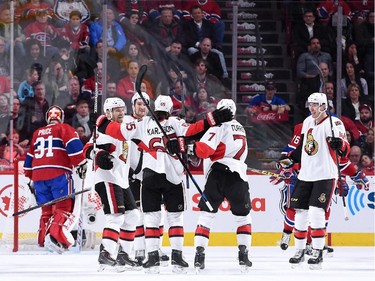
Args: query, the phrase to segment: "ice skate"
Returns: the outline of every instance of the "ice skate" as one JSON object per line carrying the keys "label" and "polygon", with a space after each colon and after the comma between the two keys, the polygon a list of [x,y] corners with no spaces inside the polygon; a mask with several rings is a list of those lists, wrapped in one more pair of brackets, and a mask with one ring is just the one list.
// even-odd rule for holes
{"label": "ice skate", "polygon": [[145,273],[153,274],[157,274],[160,273],[160,262],[159,251],[148,252],[148,258],[146,262],[142,264],[145,271]]}
{"label": "ice skate", "polygon": [[305,257],[304,259],[305,251],[304,249],[300,249],[296,251],[295,255],[291,258],[290,257],[289,263],[291,264],[292,268],[296,268],[297,267],[303,263],[305,259]]}
{"label": "ice skate", "polygon": [[122,248],[120,247],[117,257],[116,262],[116,269],[118,272],[122,272],[128,270],[140,270],[143,268],[134,260],[132,260],[126,252],[122,251]]}
{"label": "ice skate", "polygon": [[141,266],[143,265],[143,261],[145,260],[145,250],[136,250],[135,253],[135,259],[138,265]]}
{"label": "ice skate", "polygon": [[197,274],[202,270],[205,268],[205,257],[204,248],[199,246],[196,248],[196,252],[194,262],[194,266]]}
{"label": "ice skate", "polygon": [[182,255],[182,251],[173,249],[172,251],[171,260],[171,264],[174,266],[172,272],[180,274],[187,273],[187,269],[189,266],[187,262],[184,259]]}
{"label": "ice skate", "polygon": [[293,233],[289,233],[283,232],[282,237],[280,242],[280,246],[282,250],[286,250],[289,246],[292,234]]}
{"label": "ice skate", "polygon": [[61,254],[65,252],[66,250],[63,245],[54,238],[51,234],[47,234],[45,237],[44,242],[44,246],[50,251],[55,252],[59,254]]}
{"label": "ice skate", "polygon": [[333,248],[326,245],[325,245],[323,249],[323,252],[327,252],[325,254],[326,257],[332,257],[333,255],[334,250]]}
{"label": "ice skate", "polygon": [[103,245],[100,245],[100,251],[98,260],[99,264],[99,268],[98,271],[100,272],[108,268],[113,269],[115,269],[116,264],[116,260],[112,258],[109,252],[104,249]]}
{"label": "ice skate", "polygon": [[248,251],[246,246],[244,245],[240,245],[238,246],[239,250],[238,256],[239,262],[239,264],[241,268],[241,272],[244,273],[248,272],[250,268],[251,266],[252,268],[252,263],[248,258]]}
{"label": "ice skate", "polygon": [[312,257],[308,260],[309,268],[313,270],[317,270],[322,269],[323,255],[323,250],[319,250],[315,249],[314,248]]}
{"label": "ice skate", "polygon": [[159,249],[160,265],[161,266],[165,267],[169,265],[169,259],[168,255],[161,251],[161,249]]}

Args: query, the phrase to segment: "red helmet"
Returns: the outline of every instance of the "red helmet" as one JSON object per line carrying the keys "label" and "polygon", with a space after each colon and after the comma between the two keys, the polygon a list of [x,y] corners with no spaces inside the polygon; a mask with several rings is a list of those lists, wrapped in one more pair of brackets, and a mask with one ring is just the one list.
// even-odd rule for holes
{"label": "red helmet", "polygon": [[63,123],[64,121],[64,112],[59,106],[53,105],[55,106],[51,106],[46,113],[46,120],[47,124],[49,124],[53,121],[58,121],[58,123]]}

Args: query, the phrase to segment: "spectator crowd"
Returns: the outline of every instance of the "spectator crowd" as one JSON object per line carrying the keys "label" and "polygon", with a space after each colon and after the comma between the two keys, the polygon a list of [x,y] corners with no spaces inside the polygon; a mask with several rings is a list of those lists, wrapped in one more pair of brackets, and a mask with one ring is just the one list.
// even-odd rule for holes
{"label": "spectator crowd", "polygon": [[[89,0],[14,0],[14,39],[12,47],[10,41],[10,0],[0,0],[0,137],[2,146],[6,146],[9,141],[9,133],[12,129],[18,137],[16,151],[20,156],[27,148],[33,132],[38,128],[45,125],[45,113],[49,106],[58,105],[65,110],[65,121],[76,129],[82,141],[86,142],[92,131],[95,117],[93,113],[93,100],[96,90],[105,91],[107,97],[119,97],[125,101],[129,114],[132,110],[130,101],[135,92],[135,80],[141,66],[147,64],[148,70],[141,87],[154,101],[160,94],[172,96],[175,114],[194,122],[213,109],[220,100],[231,96],[228,75],[223,48],[225,27],[219,1],[211,0],[162,1],[156,0],[108,0],[106,19],[107,38],[103,38],[103,18],[101,1]],[[266,94],[254,99],[246,112],[251,115],[271,109],[281,115],[292,110],[298,116],[304,117],[307,113],[305,106],[306,97],[313,92],[326,90],[335,106],[337,101],[337,88],[341,91],[342,107],[341,115],[347,117],[359,131],[347,131],[353,145],[360,147],[364,159],[358,162],[358,166],[373,165],[373,127],[374,73],[374,1],[338,1],[343,8],[345,24],[342,36],[342,78],[340,85],[336,85],[336,43],[337,9],[332,0],[314,1],[292,0],[285,2],[288,7],[288,21],[290,28],[289,52],[298,85],[295,105],[289,105],[274,96],[276,88],[272,80],[265,84]],[[107,48],[106,89],[102,88],[103,44]],[[13,47],[14,52],[13,94],[10,90],[10,51]],[[13,95],[13,109],[9,108],[10,95]],[[8,127],[13,118],[13,128]]]}

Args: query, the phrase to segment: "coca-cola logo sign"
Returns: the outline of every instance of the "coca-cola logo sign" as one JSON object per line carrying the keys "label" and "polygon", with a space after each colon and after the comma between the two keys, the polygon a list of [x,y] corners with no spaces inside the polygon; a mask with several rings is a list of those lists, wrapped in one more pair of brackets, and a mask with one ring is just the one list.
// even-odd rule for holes
{"label": "coca-cola logo sign", "polygon": [[259,113],[256,117],[257,120],[262,121],[267,121],[276,120],[276,118],[277,118],[275,113]]}
{"label": "coca-cola logo sign", "polygon": [[286,111],[282,114],[277,113],[277,111],[270,111],[266,112],[260,112],[257,114],[250,117],[250,121],[253,122],[287,122],[289,119],[289,115],[287,111]]}

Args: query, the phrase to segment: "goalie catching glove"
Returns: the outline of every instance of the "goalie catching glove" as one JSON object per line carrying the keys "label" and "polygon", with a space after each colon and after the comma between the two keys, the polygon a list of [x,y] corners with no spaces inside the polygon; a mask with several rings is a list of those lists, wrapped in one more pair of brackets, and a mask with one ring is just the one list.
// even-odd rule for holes
{"label": "goalie catching glove", "polygon": [[96,157],[95,161],[99,168],[100,168],[104,170],[109,170],[113,168],[113,163],[112,159],[114,158],[110,153],[104,150],[101,150],[96,153]]}
{"label": "goalie catching glove", "polygon": [[223,108],[222,106],[222,108],[214,110],[213,112],[210,112],[206,114],[206,119],[207,121],[210,126],[220,125],[220,124],[225,122],[230,121],[233,119],[233,115],[232,111],[228,108]]}

